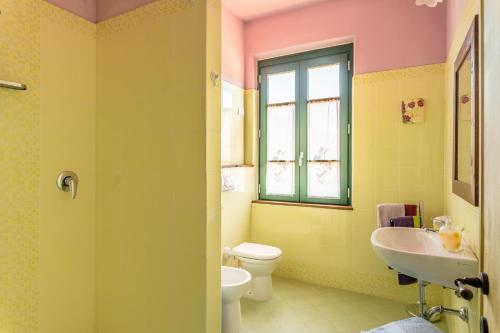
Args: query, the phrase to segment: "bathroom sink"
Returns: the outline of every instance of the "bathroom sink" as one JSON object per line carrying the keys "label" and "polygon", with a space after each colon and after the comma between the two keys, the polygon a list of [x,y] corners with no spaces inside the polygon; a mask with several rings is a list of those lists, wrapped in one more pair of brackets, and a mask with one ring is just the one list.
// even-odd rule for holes
{"label": "bathroom sink", "polygon": [[409,228],[379,228],[372,233],[371,240],[373,248],[377,255],[391,267],[400,272],[418,279],[424,281],[455,289],[454,280],[460,278],[474,276],[478,275],[478,260],[469,248],[464,248],[462,251],[454,253],[447,251],[442,247],[438,234],[423,229]]}

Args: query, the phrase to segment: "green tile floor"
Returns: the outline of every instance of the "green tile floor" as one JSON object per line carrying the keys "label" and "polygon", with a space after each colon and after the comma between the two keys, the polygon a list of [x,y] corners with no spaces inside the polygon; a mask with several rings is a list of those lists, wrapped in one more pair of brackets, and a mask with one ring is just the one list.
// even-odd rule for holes
{"label": "green tile floor", "polygon": [[[241,299],[242,315],[242,333],[352,333],[374,328],[387,323],[408,317],[404,310],[405,304],[399,302],[333,288],[323,287],[297,281],[273,277],[273,284],[274,294],[272,300],[265,302],[258,302],[246,299]],[[438,326],[443,332],[447,332],[442,321]]]}

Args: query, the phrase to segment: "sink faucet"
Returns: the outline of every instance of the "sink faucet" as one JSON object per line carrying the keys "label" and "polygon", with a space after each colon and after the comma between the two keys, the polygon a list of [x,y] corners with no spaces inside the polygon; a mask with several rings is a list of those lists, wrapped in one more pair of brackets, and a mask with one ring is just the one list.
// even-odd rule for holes
{"label": "sink faucet", "polygon": [[423,230],[427,232],[432,232],[436,233],[439,232],[440,228],[445,225],[445,224],[450,218],[447,216],[442,216],[438,217],[435,217],[432,222],[433,222],[433,227],[424,227]]}

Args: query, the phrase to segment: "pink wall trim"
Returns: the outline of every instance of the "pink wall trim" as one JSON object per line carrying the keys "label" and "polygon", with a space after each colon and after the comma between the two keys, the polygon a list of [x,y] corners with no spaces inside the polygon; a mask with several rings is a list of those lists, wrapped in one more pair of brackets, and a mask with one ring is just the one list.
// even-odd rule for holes
{"label": "pink wall trim", "polygon": [[446,40],[447,52],[449,52],[453,39],[455,33],[458,25],[463,14],[465,6],[465,0],[447,0],[446,3],[446,19],[447,27]]}
{"label": "pink wall trim", "polygon": [[157,0],[97,0],[97,23],[107,19],[124,13],[139,7],[151,3]]}
{"label": "pink wall trim", "polygon": [[355,70],[357,74],[444,62],[446,58],[446,8],[442,5],[435,8],[419,7],[411,0],[334,0],[259,19],[245,23],[245,88],[256,88],[256,60],[284,54],[294,49],[307,48],[307,46],[326,46],[340,40],[351,39],[355,44]]}
{"label": "pink wall trim", "polygon": [[150,3],[157,0],[46,0],[46,1],[92,22],[96,23],[104,20],[124,13],[139,7]]}
{"label": "pink wall trim", "polygon": [[45,0],[48,2],[56,6],[66,10],[70,12],[87,20],[95,23],[97,18],[96,4],[96,0]]}
{"label": "pink wall trim", "polygon": [[221,21],[222,45],[221,56],[222,66],[221,70],[223,79],[242,88],[244,85],[244,26],[242,21],[226,8],[222,6]]}

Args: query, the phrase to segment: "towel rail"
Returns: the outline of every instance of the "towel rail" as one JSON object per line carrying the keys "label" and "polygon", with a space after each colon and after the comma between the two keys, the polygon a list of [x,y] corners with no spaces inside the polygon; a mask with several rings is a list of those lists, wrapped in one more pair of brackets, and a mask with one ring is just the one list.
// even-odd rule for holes
{"label": "towel rail", "polygon": [[27,86],[25,84],[13,82],[2,80],[0,80],[0,87],[17,90],[26,90],[27,88]]}

